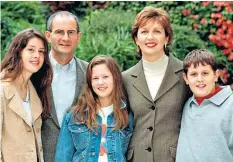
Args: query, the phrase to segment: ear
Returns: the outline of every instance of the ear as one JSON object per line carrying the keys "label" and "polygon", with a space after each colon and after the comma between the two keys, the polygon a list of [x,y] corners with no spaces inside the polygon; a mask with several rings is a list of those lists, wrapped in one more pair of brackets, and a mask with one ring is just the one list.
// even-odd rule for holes
{"label": "ear", "polygon": [[82,34],[80,31],[77,35],[78,42],[78,44],[81,38]]}
{"label": "ear", "polygon": [[134,37],[134,41],[137,46],[138,46],[138,38],[136,37]]}
{"label": "ear", "polygon": [[166,43],[165,44],[167,45],[169,41],[169,36],[167,36],[166,39]]}
{"label": "ear", "polygon": [[48,31],[46,31],[45,34],[45,36],[48,42],[50,43],[51,41],[51,33]]}
{"label": "ear", "polygon": [[183,74],[183,78],[187,85],[189,84],[187,76],[184,72]]}
{"label": "ear", "polygon": [[218,68],[215,72],[215,82],[217,82],[220,75],[220,70]]}

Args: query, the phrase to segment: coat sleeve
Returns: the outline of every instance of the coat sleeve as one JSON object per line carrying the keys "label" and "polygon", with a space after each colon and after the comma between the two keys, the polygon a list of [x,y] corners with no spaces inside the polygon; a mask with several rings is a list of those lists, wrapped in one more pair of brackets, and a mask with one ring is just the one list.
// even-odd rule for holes
{"label": "coat sleeve", "polygon": [[62,124],[62,125],[59,136],[57,145],[56,147],[55,162],[69,162],[73,161],[73,157],[75,152],[75,147],[73,142],[72,135],[68,127],[69,120],[72,120],[72,116],[69,115],[71,114],[67,114],[64,118]]}
{"label": "coat sleeve", "polygon": [[4,161],[2,159],[2,135],[3,121],[3,108],[4,104],[3,101],[4,103],[3,87],[1,81],[0,83],[0,96],[1,100],[0,103],[1,101],[0,114],[0,162]]}

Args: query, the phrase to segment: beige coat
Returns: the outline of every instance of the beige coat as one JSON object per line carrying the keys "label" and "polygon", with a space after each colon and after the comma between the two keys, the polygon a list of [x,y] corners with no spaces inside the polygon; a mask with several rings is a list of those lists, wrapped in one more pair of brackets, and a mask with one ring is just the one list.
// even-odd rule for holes
{"label": "beige coat", "polygon": [[0,118],[0,152],[1,150],[0,158],[0,162],[37,162],[37,153],[38,155],[39,162],[43,162],[43,154],[41,139],[41,129],[42,119],[41,121],[42,106],[41,102],[31,82],[29,82],[30,101],[31,105],[32,117],[34,125],[32,128],[27,117],[27,115],[24,109],[22,101],[15,87],[12,82],[0,81],[0,93],[1,97]]}
{"label": "beige coat", "polygon": [[140,61],[134,66],[128,70],[123,73],[124,84],[126,88],[128,94],[128,98],[130,103],[130,107],[134,115],[134,130],[133,134],[128,150],[127,160],[131,162],[175,162],[177,144],[181,121],[181,116],[183,107],[185,102],[188,97],[189,90],[184,81],[182,77],[183,69],[182,62],[176,59],[174,56],[170,55],[167,69],[164,77],[155,99],[152,99],[147,84],[142,65],[142,61]]}

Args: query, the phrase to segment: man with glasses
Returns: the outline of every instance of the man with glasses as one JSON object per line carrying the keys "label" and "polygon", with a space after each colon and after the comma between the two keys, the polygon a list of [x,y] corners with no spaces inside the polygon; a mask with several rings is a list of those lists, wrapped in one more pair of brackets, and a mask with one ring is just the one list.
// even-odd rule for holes
{"label": "man with glasses", "polygon": [[76,16],[69,12],[65,11],[57,12],[50,16],[47,22],[47,30],[45,35],[49,43],[51,43],[51,51],[49,55],[52,67],[53,67],[53,79],[51,89],[51,116],[43,119],[42,128],[42,139],[44,159],[45,162],[54,162],[57,141],[62,123],[63,118],[68,108],[75,104],[80,94],[87,66],[87,62],[81,60],[74,56],[76,48],[81,38],[81,34],[78,19]]}

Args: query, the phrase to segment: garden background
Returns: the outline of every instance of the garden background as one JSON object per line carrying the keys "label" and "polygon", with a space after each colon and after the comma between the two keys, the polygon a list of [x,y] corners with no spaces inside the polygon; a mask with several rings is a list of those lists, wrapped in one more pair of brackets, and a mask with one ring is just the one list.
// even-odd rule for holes
{"label": "garden background", "polygon": [[84,60],[89,61],[97,54],[103,54],[112,56],[118,63],[122,71],[127,69],[135,64],[140,59],[136,52],[136,47],[133,42],[130,33],[133,22],[137,13],[146,6],[160,7],[166,10],[170,16],[174,32],[174,42],[170,45],[170,49],[175,56],[181,60],[192,50],[198,48],[206,48],[213,52],[218,60],[221,71],[221,79],[218,81],[222,84],[231,84],[233,88],[233,2],[231,1],[209,1],[204,2],[166,1],[162,2],[158,1],[155,2],[137,1],[128,2],[124,1],[75,1],[23,2],[11,2],[1,1],[1,61],[14,35],[18,32],[26,28],[31,27],[37,28],[45,33],[45,24],[48,17],[53,13],[60,10],[66,10],[71,12],[78,16],[80,20],[82,36],[81,40],[76,51],[76,56]]}

